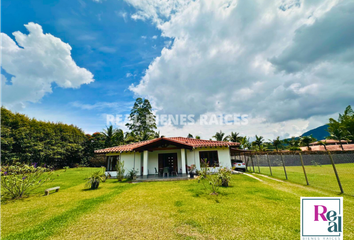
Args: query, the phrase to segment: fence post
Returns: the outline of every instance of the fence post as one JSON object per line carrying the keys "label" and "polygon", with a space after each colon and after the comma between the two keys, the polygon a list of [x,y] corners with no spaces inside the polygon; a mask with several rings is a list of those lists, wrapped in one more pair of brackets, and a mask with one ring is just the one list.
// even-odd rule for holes
{"label": "fence post", "polygon": [[256,155],[257,162],[259,173],[260,173],[259,159],[258,155]]}
{"label": "fence post", "polygon": [[268,154],[267,152],[267,157],[270,171],[270,174],[272,177],[272,173],[271,166]]}
{"label": "fence post", "polygon": [[285,163],[284,162],[282,152],[281,154],[281,158],[283,165],[285,175],[286,179],[287,180],[288,180],[287,171],[286,173]]}
{"label": "fence post", "polygon": [[252,155],[251,153],[251,158],[253,170],[253,172],[255,172],[254,168],[254,164]]}
{"label": "fence post", "polygon": [[308,186],[309,184],[307,176],[304,165],[303,159],[301,153],[299,153],[300,158],[303,170],[307,184]]}
{"label": "fence post", "polygon": [[331,155],[329,151],[327,151],[329,156],[334,170],[337,180],[338,184],[340,188],[341,193],[344,193],[339,177],[336,169],[335,164]]}

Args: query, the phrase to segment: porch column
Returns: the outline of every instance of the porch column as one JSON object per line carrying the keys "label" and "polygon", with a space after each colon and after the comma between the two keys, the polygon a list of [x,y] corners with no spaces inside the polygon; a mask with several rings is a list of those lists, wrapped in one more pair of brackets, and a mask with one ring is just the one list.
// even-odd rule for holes
{"label": "porch column", "polygon": [[186,167],[185,154],[185,150],[183,147],[181,150],[181,157],[182,171],[182,175],[185,175],[186,173]]}
{"label": "porch column", "polygon": [[148,150],[145,150],[143,153],[143,173],[144,177],[147,177],[148,173]]}

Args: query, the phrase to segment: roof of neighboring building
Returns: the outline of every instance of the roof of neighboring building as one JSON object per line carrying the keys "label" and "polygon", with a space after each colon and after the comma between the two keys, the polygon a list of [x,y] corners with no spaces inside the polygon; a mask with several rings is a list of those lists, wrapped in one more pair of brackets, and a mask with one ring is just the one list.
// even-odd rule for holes
{"label": "roof of neighboring building", "polygon": [[[320,141],[325,143],[328,144],[340,143],[340,142],[339,140],[327,139],[323,139],[325,140],[320,140]],[[314,142],[310,143],[310,145],[319,145],[319,141]],[[343,140],[341,140],[342,143],[347,144],[348,142],[349,141]],[[349,142],[351,142],[350,140]]]}
{"label": "roof of neighboring building", "polygon": [[189,138],[181,137],[169,137],[171,138],[164,137],[160,137],[162,138],[158,138],[134,143],[107,148],[103,149],[95,150],[95,153],[103,153],[124,152],[138,150],[140,150],[147,146],[152,145],[151,146],[159,143],[160,142],[167,142],[173,145],[173,144],[177,144],[178,146],[182,146],[182,145],[188,148],[212,147],[220,147],[239,146],[239,143],[233,142],[220,141],[206,140]]}
{"label": "roof of neighboring building", "polygon": [[[336,145],[326,145],[326,148],[325,150],[324,146],[319,145],[311,146],[311,150],[309,151],[326,151],[327,148],[328,151],[342,151],[342,149],[340,145],[338,144]],[[354,144],[342,144],[344,151],[354,151]],[[299,148],[303,151],[308,151],[308,148],[306,147],[301,147]]]}

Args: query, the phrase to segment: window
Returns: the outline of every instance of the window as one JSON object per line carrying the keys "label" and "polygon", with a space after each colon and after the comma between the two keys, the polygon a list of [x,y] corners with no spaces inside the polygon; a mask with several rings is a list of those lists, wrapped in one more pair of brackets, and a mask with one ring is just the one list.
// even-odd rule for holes
{"label": "window", "polygon": [[116,171],[116,166],[118,159],[119,161],[119,156],[108,156],[107,159],[107,169],[105,170],[110,171]]}
{"label": "window", "polygon": [[219,167],[218,152],[216,151],[201,151],[200,153],[199,151],[200,159],[200,163],[201,167],[204,167],[206,163],[207,164],[211,167]]}

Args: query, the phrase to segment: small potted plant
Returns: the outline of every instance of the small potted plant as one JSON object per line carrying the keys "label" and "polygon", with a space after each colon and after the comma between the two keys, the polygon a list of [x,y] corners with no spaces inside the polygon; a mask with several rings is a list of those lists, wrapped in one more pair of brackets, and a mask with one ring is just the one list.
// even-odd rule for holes
{"label": "small potted plant", "polygon": [[129,171],[128,176],[128,178],[132,180],[136,180],[138,171],[133,168],[133,169]]}
{"label": "small potted plant", "polygon": [[195,174],[196,167],[195,164],[192,164],[189,168],[189,174],[191,179],[193,179]]}

